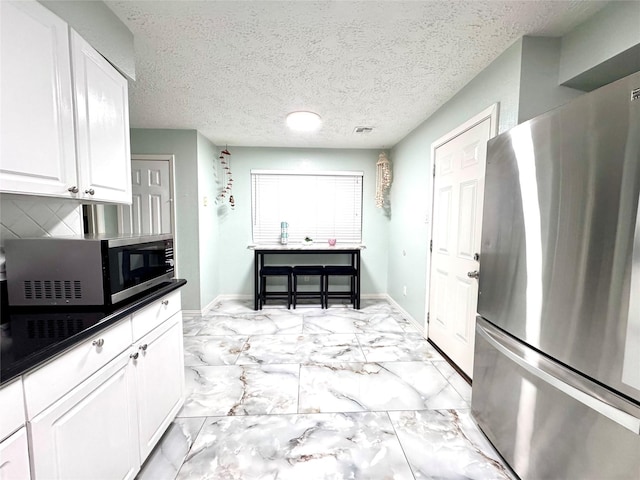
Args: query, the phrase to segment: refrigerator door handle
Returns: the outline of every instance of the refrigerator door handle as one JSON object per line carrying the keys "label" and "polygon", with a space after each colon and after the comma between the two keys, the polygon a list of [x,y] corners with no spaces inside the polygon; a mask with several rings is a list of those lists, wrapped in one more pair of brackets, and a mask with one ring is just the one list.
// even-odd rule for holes
{"label": "refrigerator door handle", "polygon": [[640,435],[640,409],[589,381],[585,379],[580,379],[574,374],[565,368],[555,364],[530,348],[521,345],[510,337],[488,325],[485,320],[477,324],[477,332],[497,350],[531,374],[549,384],[572,398],[629,430],[635,434]]}

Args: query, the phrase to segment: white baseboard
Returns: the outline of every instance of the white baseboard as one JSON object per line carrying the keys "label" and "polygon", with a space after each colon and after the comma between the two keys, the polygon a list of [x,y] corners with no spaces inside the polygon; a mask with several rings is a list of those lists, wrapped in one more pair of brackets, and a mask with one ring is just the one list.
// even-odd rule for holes
{"label": "white baseboard", "polygon": [[376,293],[374,294],[363,294],[361,295],[361,299],[380,299],[389,300],[390,298],[387,294],[383,293]]}
{"label": "white baseboard", "polygon": [[[427,333],[424,327],[396,302],[392,297],[385,293],[376,293],[374,294],[362,294],[360,299],[378,299],[387,301],[395,307],[426,339]],[[244,301],[253,299],[253,295],[241,294],[220,294],[215,298],[201,310],[183,310],[183,314],[200,315],[204,315],[218,304],[224,301],[237,300]]]}
{"label": "white baseboard", "polygon": [[254,297],[253,294],[221,294],[216,297],[212,303],[215,303],[220,302],[226,300],[243,300],[241,301],[249,300],[253,300]]}
{"label": "white baseboard", "polygon": [[427,332],[424,327],[396,302],[392,297],[387,294],[383,294],[383,297],[397,309],[398,309],[403,316],[405,318],[427,339]]}
{"label": "white baseboard", "polygon": [[211,310],[218,304],[223,301],[234,300],[253,300],[253,295],[235,294],[220,294],[200,310],[191,310],[183,309],[182,312],[189,315],[203,315]]}

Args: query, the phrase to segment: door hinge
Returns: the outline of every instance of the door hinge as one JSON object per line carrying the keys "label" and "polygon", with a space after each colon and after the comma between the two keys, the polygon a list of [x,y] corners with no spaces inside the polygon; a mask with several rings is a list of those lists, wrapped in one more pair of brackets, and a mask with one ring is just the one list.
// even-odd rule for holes
{"label": "door hinge", "polygon": [[430,321],[430,312],[427,312],[426,318],[427,322],[427,325]]}
{"label": "door hinge", "polygon": [[433,240],[430,240],[430,252],[432,252],[433,248]]}
{"label": "door hinge", "polygon": [[436,175],[436,166],[434,162],[433,169],[433,177],[437,176]]}

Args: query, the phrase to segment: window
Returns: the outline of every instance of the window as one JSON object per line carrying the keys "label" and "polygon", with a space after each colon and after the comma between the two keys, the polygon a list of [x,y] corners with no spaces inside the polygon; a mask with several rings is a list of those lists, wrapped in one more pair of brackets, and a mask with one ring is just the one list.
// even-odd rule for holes
{"label": "window", "polygon": [[362,243],[362,186],[363,172],[321,172],[307,173],[280,171],[251,170],[252,188],[252,214],[253,242],[257,244],[272,244],[280,242],[281,222],[288,222],[289,243],[300,243],[307,236],[318,242],[325,242],[330,238],[336,238],[339,243]]}

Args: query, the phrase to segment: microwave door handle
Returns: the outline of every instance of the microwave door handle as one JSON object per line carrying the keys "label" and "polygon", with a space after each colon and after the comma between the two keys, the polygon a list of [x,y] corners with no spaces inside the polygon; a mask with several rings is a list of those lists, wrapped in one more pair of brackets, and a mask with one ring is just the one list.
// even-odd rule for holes
{"label": "microwave door handle", "polygon": [[126,249],[122,249],[122,273],[125,286],[132,276],[130,276],[131,268],[130,255],[130,251]]}

